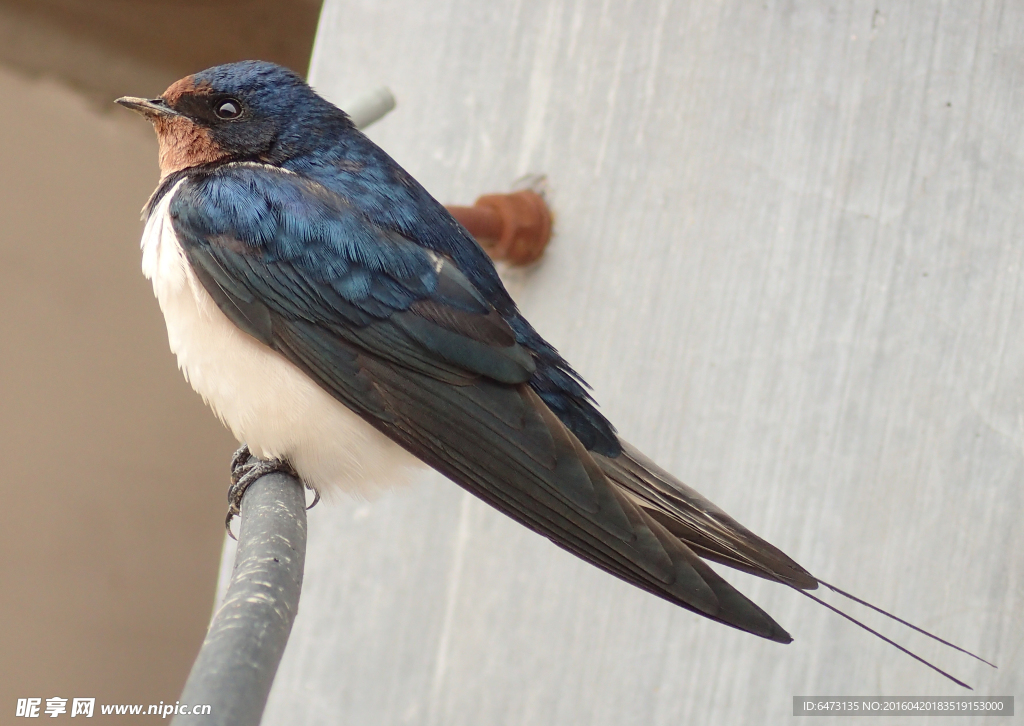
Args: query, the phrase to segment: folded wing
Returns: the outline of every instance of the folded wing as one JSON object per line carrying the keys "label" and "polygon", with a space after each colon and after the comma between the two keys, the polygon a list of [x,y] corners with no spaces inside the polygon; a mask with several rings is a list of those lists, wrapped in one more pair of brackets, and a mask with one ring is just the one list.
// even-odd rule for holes
{"label": "folded wing", "polygon": [[175,194],[170,207],[175,230],[196,275],[224,313],[241,329],[280,353],[382,432],[477,496],[571,552],[634,585],[712,619],[775,641],[790,642],[790,636],[758,607],[718,576],[700,556],[802,589],[817,587],[817,581],[798,565],[624,443],[617,457],[589,451],[536,391],[536,356],[449,257],[429,250],[403,235],[374,224],[339,195],[306,178],[269,167],[227,166],[188,179]]}

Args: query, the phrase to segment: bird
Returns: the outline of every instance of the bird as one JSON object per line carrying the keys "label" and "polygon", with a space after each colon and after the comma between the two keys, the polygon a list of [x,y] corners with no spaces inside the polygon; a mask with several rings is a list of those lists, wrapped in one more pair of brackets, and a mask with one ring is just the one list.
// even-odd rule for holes
{"label": "bird", "polygon": [[[824,582],[627,443],[600,411],[583,379],[520,313],[488,256],[472,237],[420,184],[293,71],[265,61],[245,61],[213,67],[176,81],[158,98],[121,97],[116,102],[151,120],[159,141],[160,182],[143,209],[142,266],[165,318],[170,348],[190,384],[243,445],[235,457],[232,514],[253,477],[278,467],[292,471],[318,495],[342,492],[368,496],[425,463],[503,513],[598,568],[698,615],[771,641],[789,643],[792,635],[715,571],[709,561],[788,586],[854,620],[810,593],[821,585],[852,596]],[[959,684],[964,683],[862,625]]]}

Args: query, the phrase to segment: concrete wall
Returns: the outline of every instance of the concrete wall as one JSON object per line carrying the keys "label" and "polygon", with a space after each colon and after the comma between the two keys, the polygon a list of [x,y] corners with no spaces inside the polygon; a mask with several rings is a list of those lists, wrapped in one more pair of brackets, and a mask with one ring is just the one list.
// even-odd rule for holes
{"label": "concrete wall", "polygon": [[[1024,367],[1021,228],[1024,10],[1015,3],[622,2],[547,0],[338,2],[325,6],[311,72],[317,88],[338,102],[380,82],[392,86],[400,106],[370,134],[444,202],[465,202],[530,172],[547,173],[559,234],[542,264],[506,278],[526,314],[594,386],[596,397],[626,438],[822,577],[979,652],[1001,665],[997,672],[857,611],[975,685],[980,695],[1023,695],[1024,536],[1018,522],[1024,500]],[[793,695],[962,695],[954,685],[791,591],[740,575],[726,574],[794,633],[797,642],[780,647],[708,622],[618,582],[505,519],[436,475],[424,474],[417,485],[369,503],[346,501],[312,510],[306,584],[299,619],[272,693],[265,723],[564,724],[789,723]]]}

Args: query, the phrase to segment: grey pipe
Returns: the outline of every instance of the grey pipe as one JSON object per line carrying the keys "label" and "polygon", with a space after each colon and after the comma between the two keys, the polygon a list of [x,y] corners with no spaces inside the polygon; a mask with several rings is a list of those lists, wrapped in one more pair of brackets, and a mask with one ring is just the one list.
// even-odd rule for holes
{"label": "grey pipe", "polygon": [[392,93],[387,87],[382,86],[365,93],[347,103],[343,107],[350,117],[355,126],[360,129],[364,129],[373,124],[395,108],[396,101]]}
{"label": "grey pipe", "polygon": [[306,507],[303,487],[297,479],[282,473],[273,473],[262,477],[250,486],[242,500],[238,545],[232,577],[223,601],[216,613],[182,694],[180,704],[191,708],[197,705],[210,705],[210,715],[176,715],[172,722],[174,726],[201,724],[205,726],[255,726],[260,723],[271,686],[297,612],[302,581],[306,544]]}

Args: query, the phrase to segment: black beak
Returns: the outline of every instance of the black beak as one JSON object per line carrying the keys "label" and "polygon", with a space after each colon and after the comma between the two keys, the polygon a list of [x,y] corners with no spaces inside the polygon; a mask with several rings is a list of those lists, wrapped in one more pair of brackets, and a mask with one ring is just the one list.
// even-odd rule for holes
{"label": "black beak", "polygon": [[118,99],[114,102],[149,118],[160,116],[177,116],[181,114],[169,107],[162,98],[151,99],[147,99],[125,96]]}

